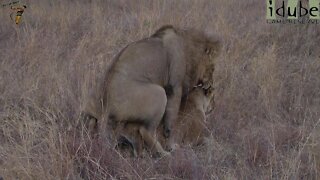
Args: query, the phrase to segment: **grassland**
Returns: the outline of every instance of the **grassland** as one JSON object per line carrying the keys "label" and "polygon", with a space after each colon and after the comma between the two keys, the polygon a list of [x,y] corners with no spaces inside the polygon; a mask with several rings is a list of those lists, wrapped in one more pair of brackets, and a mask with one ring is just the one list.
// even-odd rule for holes
{"label": "grassland", "polygon": [[[66,1],[28,0],[22,23],[17,25],[11,21],[9,15],[12,11],[7,7],[0,8],[0,175],[5,179],[112,179],[285,179],[320,179],[320,45],[320,26],[309,24],[267,24],[265,18],[265,1],[243,0],[179,0],[175,1],[165,0],[128,0]],[[220,36],[224,45],[221,55],[217,61],[214,77],[216,93],[214,111],[208,116],[209,127],[213,135],[207,146],[197,149],[184,147],[173,152],[171,157],[156,159],[148,157],[141,159],[125,158],[117,151],[109,147],[107,140],[90,140],[84,131],[75,131],[83,103],[89,98],[88,93],[97,91],[106,69],[111,60],[126,44],[151,35],[156,29],[165,24],[171,24],[185,28],[192,27]]]}

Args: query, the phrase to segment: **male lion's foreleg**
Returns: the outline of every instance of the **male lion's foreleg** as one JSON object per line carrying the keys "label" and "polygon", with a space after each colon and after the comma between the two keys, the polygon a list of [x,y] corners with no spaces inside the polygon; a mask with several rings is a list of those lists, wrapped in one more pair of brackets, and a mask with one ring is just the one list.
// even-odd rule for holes
{"label": "male lion's foreleg", "polygon": [[171,150],[174,149],[174,144],[173,139],[171,135],[172,126],[177,119],[180,106],[182,93],[182,88],[180,87],[178,87],[173,90],[173,94],[170,96],[168,98],[165,114],[164,121],[164,131],[163,133],[166,138],[167,138],[166,143],[167,149]]}

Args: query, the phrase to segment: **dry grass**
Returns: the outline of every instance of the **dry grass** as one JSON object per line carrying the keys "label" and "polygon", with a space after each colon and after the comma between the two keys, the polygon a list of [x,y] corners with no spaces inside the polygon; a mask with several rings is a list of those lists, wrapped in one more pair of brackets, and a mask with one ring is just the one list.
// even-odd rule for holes
{"label": "dry grass", "polygon": [[[29,4],[23,16],[24,22],[17,27],[9,18],[10,8],[1,8],[0,17],[0,175],[7,179],[78,179],[82,177],[86,179],[144,179],[148,178],[175,179],[320,179],[320,173],[320,78],[320,30],[318,25],[270,25],[265,23],[265,3],[256,1],[220,0],[151,1],[147,0],[121,1],[111,0],[90,2],[85,0],[73,1],[48,1],[32,0]],[[194,27],[219,36],[223,39],[224,48],[221,56],[218,60],[214,78],[216,84],[215,109],[209,118],[212,135],[208,142],[208,146],[193,150],[187,147],[175,151],[172,156],[157,160],[147,157],[143,159],[126,158],[110,147],[106,139],[90,140],[85,131],[75,131],[75,127],[78,122],[82,103],[88,99],[87,95],[99,88],[99,83],[112,57],[128,43],[150,35],[155,29],[165,24],[171,24],[183,27]]]}

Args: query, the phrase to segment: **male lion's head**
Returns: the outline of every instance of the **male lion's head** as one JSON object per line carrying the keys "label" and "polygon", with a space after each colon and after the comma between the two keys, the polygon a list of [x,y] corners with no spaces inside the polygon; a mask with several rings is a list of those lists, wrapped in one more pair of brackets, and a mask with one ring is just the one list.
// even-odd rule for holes
{"label": "male lion's head", "polygon": [[198,30],[192,29],[178,29],[177,32],[183,37],[185,44],[185,52],[188,59],[188,66],[187,75],[192,81],[190,85],[196,85],[193,83],[201,82],[208,85],[208,84],[212,85],[213,83],[212,79],[213,73],[215,69],[216,60],[218,57],[222,48],[222,44],[219,38],[215,36],[210,36],[203,32]]}

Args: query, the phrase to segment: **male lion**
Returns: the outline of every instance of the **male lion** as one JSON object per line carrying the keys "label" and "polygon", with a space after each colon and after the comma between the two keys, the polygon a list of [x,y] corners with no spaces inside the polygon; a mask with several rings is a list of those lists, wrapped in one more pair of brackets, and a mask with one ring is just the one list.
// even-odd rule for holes
{"label": "male lion", "polygon": [[166,152],[156,138],[156,131],[162,118],[164,118],[164,136],[169,139],[167,141],[169,149],[172,144],[170,133],[172,124],[177,117],[182,96],[187,95],[190,89],[196,85],[199,80],[201,80],[208,68],[213,68],[214,63],[213,60],[217,55],[220,49],[220,42],[212,37],[209,37],[202,32],[196,30],[182,29],[170,25],[162,27],[158,30],[150,37],[130,44],[126,47],[117,55],[106,76],[103,99],[103,107],[106,111],[104,117],[110,122],[134,123],[139,125],[139,133],[148,146],[155,152],[161,154],[166,154]]}

